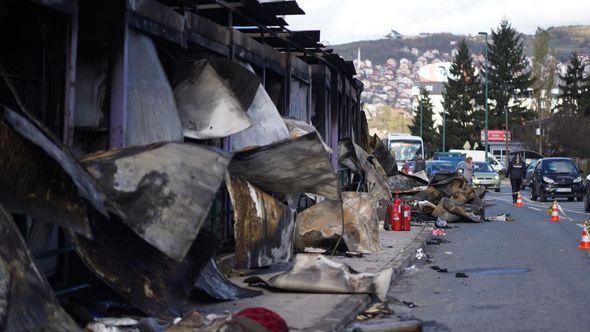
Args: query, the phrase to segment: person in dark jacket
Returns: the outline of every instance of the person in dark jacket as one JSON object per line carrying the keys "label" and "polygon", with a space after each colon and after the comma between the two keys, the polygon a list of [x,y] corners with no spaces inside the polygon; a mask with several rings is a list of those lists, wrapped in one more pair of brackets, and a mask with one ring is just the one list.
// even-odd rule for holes
{"label": "person in dark jacket", "polygon": [[516,203],[517,199],[517,193],[521,190],[522,182],[526,175],[526,166],[519,153],[514,158],[510,160],[507,170],[507,177],[509,177],[511,183],[512,191],[513,202]]}

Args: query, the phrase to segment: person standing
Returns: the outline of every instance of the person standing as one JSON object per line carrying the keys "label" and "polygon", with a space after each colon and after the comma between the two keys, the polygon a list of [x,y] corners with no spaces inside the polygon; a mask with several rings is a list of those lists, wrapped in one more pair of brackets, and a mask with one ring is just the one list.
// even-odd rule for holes
{"label": "person standing", "polygon": [[508,165],[507,172],[507,177],[509,177],[511,184],[512,191],[513,203],[516,203],[517,199],[518,193],[521,189],[523,179],[525,178],[526,172],[526,168],[525,164],[520,155],[521,154],[516,154],[516,156],[510,160]]}
{"label": "person standing", "polygon": [[474,167],[472,157],[467,157],[464,164],[463,172],[463,176],[467,179],[469,187],[470,186],[472,186],[473,178],[473,169]]}

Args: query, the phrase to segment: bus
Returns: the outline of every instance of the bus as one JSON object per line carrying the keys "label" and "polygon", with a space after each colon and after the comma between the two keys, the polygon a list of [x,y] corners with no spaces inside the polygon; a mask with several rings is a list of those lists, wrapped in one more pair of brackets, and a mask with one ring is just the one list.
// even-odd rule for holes
{"label": "bus", "polygon": [[394,153],[398,165],[398,169],[402,169],[402,168],[406,161],[412,160],[416,160],[419,158],[425,159],[424,143],[421,137],[408,134],[392,133],[387,136],[386,141],[386,145],[390,152]]}

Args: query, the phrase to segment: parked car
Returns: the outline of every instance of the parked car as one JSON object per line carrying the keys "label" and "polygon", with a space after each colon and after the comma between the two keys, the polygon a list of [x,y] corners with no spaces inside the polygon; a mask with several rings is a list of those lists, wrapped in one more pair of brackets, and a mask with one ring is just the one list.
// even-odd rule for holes
{"label": "parked car", "polygon": [[438,173],[441,172],[450,173],[455,172],[455,167],[451,161],[443,160],[430,160],[426,161],[426,173],[428,178],[431,179]]}
{"label": "parked car", "polygon": [[588,175],[586,179],[585,191],[584,200],[584,204],[585,210],[586,212],[590,212],[590,175]]}
{"label": "parked car", "polygon": [[[500,192],[501,184],[501,180],[498,172],[493,169],[489,162],[474,162],[473,177],[473,185],[477,187],[484,187],[488,189],[492,189],[496,192]],[[456,171],[460,174],[463,174],[463,171],[465,163],[464,160],[457,165]]]}
{"label": "parked car", "polygon": [[573,161],[569,158],[558,157],[560,158],[546,158],[540,159],[535,167],[530,185],[529,191],[531,200],[535,200],[539,197],[541,201],[545,201],[549,198],[553,199],[558,198],[567,198],[571,201],[575,199],[581,202],[584,198],[585,189],[582,181],[582,177],[580,172]]}
{"label": "parked car", "polygon": [[537,160],[533,160],[530,164],[529,163],[526,170],[526,174],[525,178],[522,183],[522,189],[525,189],[528,185],[530,188],[530,184],[531,182],[534,169],[537,163]]}

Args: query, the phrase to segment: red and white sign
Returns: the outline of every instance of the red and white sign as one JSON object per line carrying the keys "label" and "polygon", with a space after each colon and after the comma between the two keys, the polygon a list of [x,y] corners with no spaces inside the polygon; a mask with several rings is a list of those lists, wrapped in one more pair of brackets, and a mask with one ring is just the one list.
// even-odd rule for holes
{"label": "red and white sign", "polygon": [[[502,142],[506,141],[506,131],[504,130],[488,130],[488,141],[493,142]],[[485,130],[481,130],[481,142],[485,141]],[[507,132],[508,140],[509,141],[511,141],[511,135],[510,131]]]}

